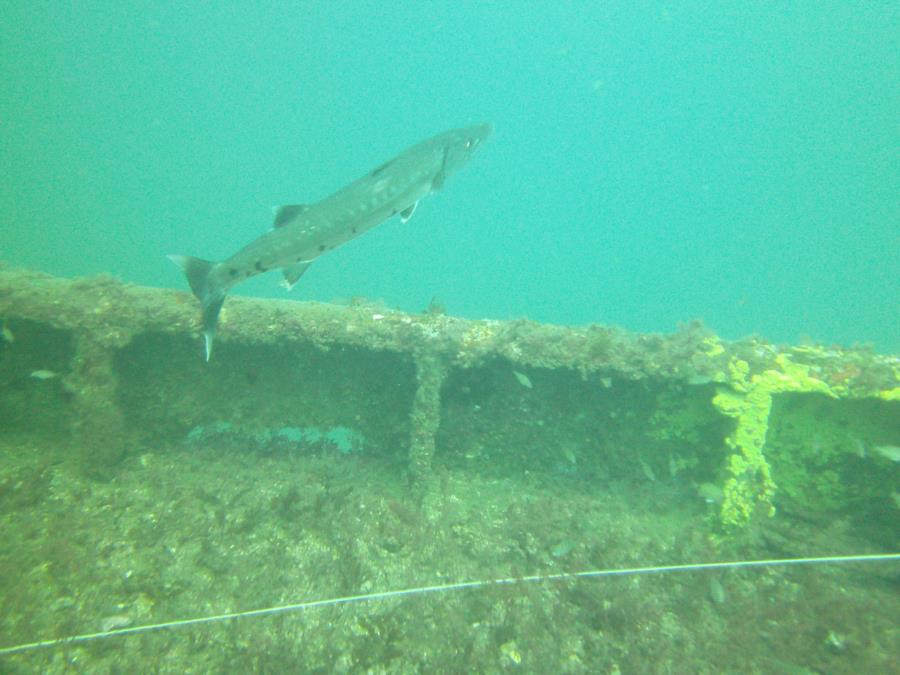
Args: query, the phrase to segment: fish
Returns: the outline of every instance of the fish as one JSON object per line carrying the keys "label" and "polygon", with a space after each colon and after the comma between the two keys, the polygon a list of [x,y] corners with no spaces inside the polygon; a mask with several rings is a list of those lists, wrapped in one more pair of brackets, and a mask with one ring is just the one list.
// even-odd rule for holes
{"label": "fish", "polygon": [[41,369],[33,371],[29,374],[29,377],[39,380],[48,380],[56,378],[59,374],[51,370],[45,369]]}
{"label": "fish", "polygon": [[183,255],[167,256],[184,272],[191,290],[201,305],[205,361],[210,359],[219,315],[228,291],[236,284],[274,269],[282,269],[284,285],[290,290],[317,257],[359,236],[373,227],[398,214],[403,224],[411,218],[422,198],[441,189],[448,177],[468,162],[474,152],[491,134],[493,125],[485,123],[447,131],[419,143],[333,194],[316,203],[284,205],[276,209],[273,227],[228,258],[219,262]]}
{"label": "fish", "polygon": [[122,614],[108,616],[102,619],[99,627],[101,633],[106,633],[118,631],[128,627],[133,623],[133,619],[130,616]]}
{"label": "fish", "polygon": [[900,446],[892,445],[880,445],[873,448],[874,452],[884,457],[893,462],[900,462]]}
{"label": "fish", "polygon": [[518,371],[512,370],[513,374],[518,382],[524,387],[532,390],[533,386],[529,378],[525,374]]}
{"label": "fish", "polygon": [[703,483],[697,487],[697,493],[707,504],[721,504],[724,500],[724,491],[716,485],[711,483]]}
{"label": "fish", "polygon": [[722,605],[726,604],[727,600],[727,596],[724,588],[721,583],[714,577],[710,577],[709,584],[710,597],[715,604]]}

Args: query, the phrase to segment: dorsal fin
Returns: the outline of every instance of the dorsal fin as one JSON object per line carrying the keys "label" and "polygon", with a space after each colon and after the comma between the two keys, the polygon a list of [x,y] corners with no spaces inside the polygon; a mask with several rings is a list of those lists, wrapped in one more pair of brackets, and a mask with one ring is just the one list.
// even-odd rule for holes
{"label": "dorsal fin", "polygon": [[293,205],[283,205],[278,207],[275,212],[273,228],[277,228],[281,227],[291,220],[300,213],[307,210],[309,206],[305,204],[297,204]]}

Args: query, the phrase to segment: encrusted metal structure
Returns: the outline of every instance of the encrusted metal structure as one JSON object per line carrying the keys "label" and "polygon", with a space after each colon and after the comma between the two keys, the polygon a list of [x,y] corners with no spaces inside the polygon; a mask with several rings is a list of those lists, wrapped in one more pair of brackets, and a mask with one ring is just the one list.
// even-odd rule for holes
{"label": "encrusted metal structure", "polygon": [[[896,489],[897,465],[884,449],[900,444],[900,360],[865,349],[812,346],[777,347],[757,338],[727,343],[699,324],[688,324],[672,335],[639,335],[604,326],[562,327],[526,321],[471,321],[438,313],[408,314],[361,301],[347,306],[231,297],[225,304],[214,359],[204,364],[198,333],[198,308],[188,292],[128,285],[109,277],[69,280],[27,271],[0,269],[0,319],[5,324],[0,358],[0,432],[28,426],[69,439],[86,469],[103,476],[114,470],[117,460],[142,445],[179,440],[195,427],[222,422],[247,431],[288,426],[351,429],[365,439],[367,451],[395,454],[404,461],[411,479],[426,486],[439,465],[483,464],[486,472],[518,467],[602,477],[635,471],[650,480],[687,481],[708,493],[725,525],[741,525],[772,511],[781,496],[807,506],[838,508],[849,492],[889,506]],[[886,471],[894,479],[894,488],[882,480]]]}

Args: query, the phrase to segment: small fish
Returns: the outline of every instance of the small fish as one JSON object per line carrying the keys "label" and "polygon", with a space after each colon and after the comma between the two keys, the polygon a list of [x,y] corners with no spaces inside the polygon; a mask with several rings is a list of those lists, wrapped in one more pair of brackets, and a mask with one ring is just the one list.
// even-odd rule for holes
{"label": "small fish", "polygon": [[51,370],[43,369],[31,371],[29,377],[39,380],[48,380],[56,378],[59,374]]}
{"label": "small fish", "polygon": [[551,555],[555,558],[561,558],[567,556],[576,547],[576,543],[569,539],[563,539],[550,549]]}
{"label": "small fish", "polygon": [[532,390],[533,386],[529,378],[524,374],[518,371],[513,370],[513,373],[518,382],[523,386]]}
{"label": "small fish", "polygon": [[727,602],[727,598],[723,585],[714,577],[710,577],[709,586],[710,597],[715,604],[723,605]]}
{"label": "small fish", "polygon": [[646,478],[651,481],[655,481],[657,480],[654,472],[652,468],[642,457],[638,456],[638,461],[643,472]]}
{"label": "small fish", "polygon": [[699,497],[709,504],[721,504],[724,500],[724,493],[722,489],[711,483],[703,483],[697,487],[697,492]]}
{"label": "small fish", "polygon": [[3,340],[8,343],[13,343],[15,340],[15,336],[5,320],[2,325],[2,331],[0,331],[0,335],[2,335]]}
{"label": "small fish", "polygon": [[890,445],[883,445],[879,446],[875,446],[872,450],[893,462],[900,462],[900,446]]}
{"label": "small fish", "polygon": [[133,621],[131,617],[122,614],[105,617],[100,623],[100,629],[102,633],[119,630],[126,628],[131,625]]}
{"label": "small fish", "polygon": [[693,374],[687,378],[687,384],[693,386],[703,386],[711,383],[713,380],[710,376],[706,375],[697,374]]}

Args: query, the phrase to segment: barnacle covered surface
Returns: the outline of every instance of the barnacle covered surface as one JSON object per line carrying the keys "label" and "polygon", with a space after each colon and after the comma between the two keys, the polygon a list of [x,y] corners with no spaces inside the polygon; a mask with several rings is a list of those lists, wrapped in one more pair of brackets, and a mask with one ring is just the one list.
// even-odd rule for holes
{"label": "barnacle covered surface", "polygon": [[[230,297],[225,304],[214,359],[204,364],[197,332],[198,308],[187,293],[125,285],[109,277],[71,281],[23,271],[0,270],[0,441],[4,449],[0,480],[5,546],[0,565],[23,582],[4,596],[3,644],[81,631],[85,620],[143,623],[195,613],[478,577],[741,556],[773,557],[889,547],[898,540],[898,466],[885,449],[900,445],[900,360],[862,347],[776,346],[758,338],[726,342],[699,324],[687,324],[671,335],[638,335],[608,326],[560,327],[527,321],[470,321],[434,312],[406,314],[361,300],[342,306]],[[674,670],[705,655],[712,670],[753,662],[761,672],[776,667],[755,652],[735,653],[748,621],[781,623],[759,641],[807,645],[807,664],[829,671],[837,659],[853,657],[858,672],[879,670],[889,632],[890,601],[877,605],[878,589],[861,586],[835,606],[833,588],[776,573],[764,577],[734,575],[711,593],[708,582],[639,581],[654,592],[545,586],[405,604],[392,601],[361,611],[340,610],[248,626],[243,638],[210,626],[210,647],[197,656],[178,638],[172,659],[214,670],[237,660],[252,669],[446,669],[459,662],[458,644],[472,670],[635,671],[651,656]],[[105,648],[84,646],[73,653],[99,669],[117,662]],[[140,669],[141,642],[167,639],[146,637],[128,643],[126,664]],[[759,582],[784,599],[778,613],[760,599]],[[47,652],[42,667],[62,671],[71,655]],[[307,629],[328,635],[299,649],[297,635]],[[839,653],[824,643],[831,630],[852,646]],[[647,635],[666,635],[667,652]]]}

